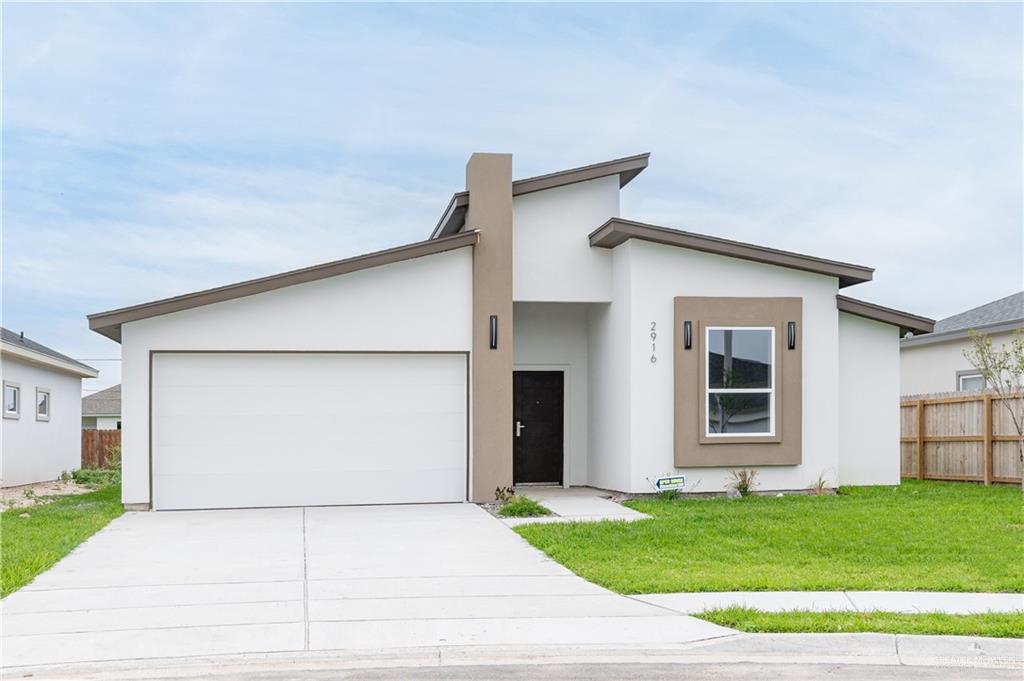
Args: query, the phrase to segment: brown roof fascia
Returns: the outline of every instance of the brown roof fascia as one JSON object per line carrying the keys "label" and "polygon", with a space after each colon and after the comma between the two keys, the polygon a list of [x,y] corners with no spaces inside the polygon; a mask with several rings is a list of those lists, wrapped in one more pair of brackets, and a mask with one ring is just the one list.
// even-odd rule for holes
{"label": "brown roof fascia", "polygon": [[627,184],[648,166],[650,152],[631,156],[519,180],[513,181],[513,196],[517,196],[618,174],[620,188]]}
{"label": "brown roof fascia", "polygon": [[[522,195],[614,175],[619,175],[619,187],[623,187],[643,171],[648,165],[650,152],[631,156],[514,181],[512,187],[513,197]],[[454,194],[432,233],[431,238],[455,233],[463,227],[465,215],[469,202],[469,193],[464,191]]]}
{"label": "brown roof fascia", "polygon": [[475,230],[441,238],[424,241],[269,276],[133,306],[88,315],[89,328],[120,343],[121,337],[121,324],[257,294],[299,284],[311,282],[353,272],[421,257],[473,245],[478,241],[479,233]]}
{"label": "brown roof fascia", "polygon": [[869,281],[873,275],[873,268],[831,260],[735,241],[618,218],[612,218],[589,235],[590,245],[595,247],[612,248],[632,238],[690,249],[837,277],[840,288]]}
{"label": "brown roof fascia", "polygon": [[469,199],[469,195],[467,191],[464,191],[454,194],[445,210],[431,234],[430,238],[433,239],[458,232],[464,223],[466,213],[468,209]]}
{"label": "brown roof fascia", "polygon": [[836,295],[836,308],[842,312],[885,323],[899,326],[901,335],[909,331],[916,333],[929,333],[934,329],[935,320],[852,298],[846,296]]}

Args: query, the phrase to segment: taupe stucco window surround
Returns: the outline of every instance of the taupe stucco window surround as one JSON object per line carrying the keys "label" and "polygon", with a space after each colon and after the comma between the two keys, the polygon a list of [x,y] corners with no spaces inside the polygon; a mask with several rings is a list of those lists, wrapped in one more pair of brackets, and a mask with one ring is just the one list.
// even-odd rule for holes
{"label": "taupe stucco window surround", "polygon": [[[802,298],[676,297],[674,303],[674,466],[681,467],[795,465],[801,463],[802,412]],[[751,383],[750,394],[767,395],[769,426],[762,428],[765,432],[726,435],[709,431],[709,393],[716,382],[709,380],[709,344],[716,329],[720,333],[725,331],[756,332],[771,338],[771,363],[763,362],[769,375]],[[691,322],[690,349],[684,346],[684,322]],[[790,322],[794,322],[791,346]],[[719,383],[718,388],[730,392]]]}

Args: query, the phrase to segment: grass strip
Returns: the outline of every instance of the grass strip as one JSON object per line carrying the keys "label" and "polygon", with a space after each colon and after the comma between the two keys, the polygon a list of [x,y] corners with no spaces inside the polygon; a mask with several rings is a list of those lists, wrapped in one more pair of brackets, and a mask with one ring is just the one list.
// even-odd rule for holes
{"label": "grass strip", "polygon": [[1004,638],[1024,638],[1024,612],[1008,613],[989,613],[962,615],[939,613],[916,613],[912,614],[878,611],[857,612],[847,611],[832,611],[826,612],[802,611],[769,612],[739,607],[731,607],[707,611],[695,616],[713,623],[750,633],[877,633],[978,636]]}
{"label": "grass strip", "polygon": [[32,507],[6,510],[0,516],[0,593],[6,596],[32,581],[35,577],[55,564],[80,544],[123,513],[120,485],[115,485],[84,494],[66,496]]}

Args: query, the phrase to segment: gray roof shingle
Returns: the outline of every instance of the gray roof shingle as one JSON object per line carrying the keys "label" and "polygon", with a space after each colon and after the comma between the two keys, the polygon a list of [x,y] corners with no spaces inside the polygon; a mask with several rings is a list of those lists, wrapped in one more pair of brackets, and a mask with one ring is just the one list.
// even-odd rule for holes
{"label": "gray roof shingle", "polygon": [[27,337],[4,328],[0,326],[0,338],[5,343],[24,348],[49,357],[60,360],[92,372],[96,372],[96,369],[32,340]]}
{"label": "gray roof shingle", "polygon": [[102,415],[106,416],[121,415],[121,385],[118,384],[82,398],[82,416],[95,416]]}
{"label": "gray roof shingle", "polygon": [[939,333],[978,328],[995,324],[1024,320],[1024,291],[1021,291],[935,322],[934,333]]}

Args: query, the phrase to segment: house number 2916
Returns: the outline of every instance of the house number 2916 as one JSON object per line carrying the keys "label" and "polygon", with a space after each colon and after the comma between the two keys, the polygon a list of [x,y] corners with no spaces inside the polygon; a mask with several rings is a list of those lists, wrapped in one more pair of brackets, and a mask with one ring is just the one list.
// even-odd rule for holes
{"label": "house number 2916", "polygon": [[650,324],[651,353],[650,361],[652,364],[657,362],[656,353],[656,341],[657,335],[656,326],[656,322],[652,321]]}

